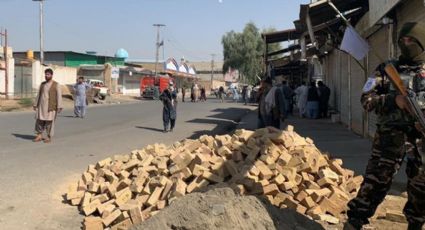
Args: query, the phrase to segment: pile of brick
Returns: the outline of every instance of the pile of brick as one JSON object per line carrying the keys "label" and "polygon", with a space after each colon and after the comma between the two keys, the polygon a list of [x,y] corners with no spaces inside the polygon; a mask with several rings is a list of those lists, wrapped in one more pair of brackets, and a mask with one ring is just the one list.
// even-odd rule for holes
{"label": "pile of brick", "polygon": [[70,186],[66,198],[71,204],[79,207],[86,217],[84,221],[85,229],[126,229],[135,224],[139,224],[155,214],[178,198],[211,185],[224,182],[240,194],[251,194],[264,196],[275,206],[294,209],[298,212],[329,223],[338,223],[340,215],[345,211],[347,202],[355,195],[362,180],[361,176],[354,177],[354,171],[342,168],[342,160],[330,158],[318,150],[310,138],[303,138],[293,131],[293,127],[289,126],[285,131],[264,128],[255,131],[237,130],[233,135],[211,136],[203,136],[196,140],[184,140],[167,147],[163,144],[149,145],[143,149],[133,151],[127,155],[116,155],[89,166],[77,183]]}

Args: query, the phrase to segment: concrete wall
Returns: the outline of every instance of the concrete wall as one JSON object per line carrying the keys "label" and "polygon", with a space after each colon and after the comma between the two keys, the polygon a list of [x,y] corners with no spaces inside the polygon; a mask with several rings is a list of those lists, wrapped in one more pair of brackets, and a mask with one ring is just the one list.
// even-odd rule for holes
{"label": "concrete wall", "polygon": [[[70,67],[56,66],[49,66],[51,67],[47,67],[47,68],[51,68],[54,72],[54,80],[63,85],[68,84],[74,84],[76,83],[77,75],[77,68]],[[44,69],[46,69],[46,68],[45,66]]]}
{"label": "concrete wall", "polygon": [[[14,94],[14,76],[15,74],[14,69],[15,71],[14,64],[15,66],[14,62],[15,62],[13,58],[8,58],[8,94],[9,96],[13,96]],[[4,70],[0,70],[0,94],[2,97],[5,95],[6,89],[5,85],[6,79],[5,81],[6,77],[5,78],[6,71]],[[0,61],[0,65],[3,67],[5,66],[4,61]]]}

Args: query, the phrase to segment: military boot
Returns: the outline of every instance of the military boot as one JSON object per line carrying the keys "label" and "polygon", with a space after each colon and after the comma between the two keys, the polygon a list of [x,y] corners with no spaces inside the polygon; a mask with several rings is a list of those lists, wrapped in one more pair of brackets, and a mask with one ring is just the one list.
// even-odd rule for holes
{"label": "military boot", "polygon": [[361,230],[362,228],[362,227],[365,223],[359,220],[353,219],[348,219],[345,223],[343,229],[344,230]]}
{"label": "military boot", "polygon": [[423,223],[416,223],[418,222],[412,223],[412,222],[408,224],[408,226],[407,230],[421,230],[423,225]]}

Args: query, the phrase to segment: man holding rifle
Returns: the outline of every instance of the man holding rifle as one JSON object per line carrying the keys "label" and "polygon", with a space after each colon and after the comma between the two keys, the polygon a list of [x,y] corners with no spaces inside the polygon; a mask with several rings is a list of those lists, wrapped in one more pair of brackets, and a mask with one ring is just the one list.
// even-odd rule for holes
{"label": "man holding rifle", "polygon": [[[421,156],[424,128],[419,125],[418,113],[413,113],[414,107],[406,95],[406,91],[402,92],[397,84],[402,82],[396,70],[391,72],[392,64],[380,64],[376,70],[376,78],[368,82],[361,97],[361,103],[368,112],[374,110],[378,117],[376,133],[373,142],[372,154],[367,166],[363,182],[356,198],[349,202],[348,219],[343,229],[361,229],[363,225],[367,224],[370,217],[374,215],[377,207],[384,199],[391,186],[393,177],[399,169],[406,155],[408,159],[406,169],[408,180],[407,186],[408,200],[404,208],[404,213],[407,219],[409,230],[421,229],[425,221],[425,175],[422,170],[423,166]],[[401,29],[398,42],[401,52],[399,60],[394,63],[403,80],[408,83],[400,88],[412,86],[413,92],[421,96],[415,98],[423,98],[425,87],[425,25],[418,23],[405,23]],[[420,108],[424,103],[415,101],[420,114],[425,107]]]}

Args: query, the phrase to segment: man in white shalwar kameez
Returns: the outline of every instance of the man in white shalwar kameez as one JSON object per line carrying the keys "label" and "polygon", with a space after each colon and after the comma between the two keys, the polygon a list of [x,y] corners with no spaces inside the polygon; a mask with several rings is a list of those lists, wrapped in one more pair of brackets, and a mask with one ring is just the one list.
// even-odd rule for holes
{"label": "man in white shalwar kameez", "polygon": [[56,82],[52,80],[53,76],[53,72],[52,69],[45,69],[45,81],[40,86],[39,91],[34,104],[33,107],[36,112],[36,117],[35,131],[36,135],[37,135],[33,141],[38,142],[43,140],[43,132],[46,131],[48,137],[44,139],[44,143],[50,143],[52,138],[54,134],[54,125],[57,114],[62,111],[62,96],[61,89],[60,85]]}
{"label": "man in white shalwar kameez", "polygon": [[299,114],[301,118],[302,117],[305,116],[306,110],[307,99],[308,93],[308,88],[305,84],[305,82],[302,82],[302,85],[295,89],[295,93],[297,97],[297,106],[299,110]]}

